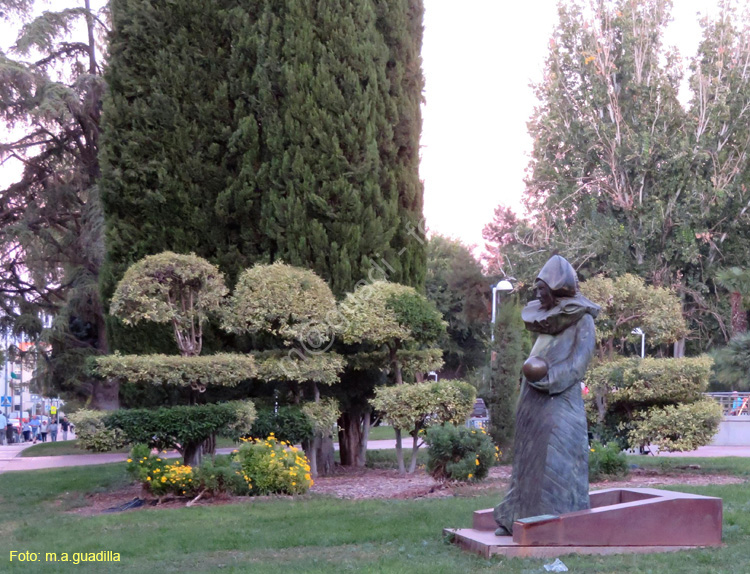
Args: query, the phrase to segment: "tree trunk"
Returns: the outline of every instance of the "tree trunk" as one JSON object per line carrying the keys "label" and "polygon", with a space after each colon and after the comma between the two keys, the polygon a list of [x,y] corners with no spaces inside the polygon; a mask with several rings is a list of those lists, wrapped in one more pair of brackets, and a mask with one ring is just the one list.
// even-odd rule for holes
{"label": "tree trunk", "polygon": [[342,413],[340,418],[339,437],[339,453],[342,466],[364,467],[366,463],[367,440],[368,440],[371,415],[369,409],[362,412],[359,408],[355,408],[347,412]]}
{"label": "tree trunk", "polygon": [[403,476],[406,474],[404,462],[404,459],[402,445],[401,429],[395,429],[396,439],[396,451],[398,464],[399,474]]}
{"label": "tree trunk", "polygon": [[414,432],[413,444],[409,469],[409,474],[413,474],[415,472],[417,464],[417,458],[419,446],[419,440],[418,442],[419,433],[417,428]]}
{"label": "tree trunk", "polygon": [[335,464],[334,447],[332,437],[329,435],[320,439],[315,453],[318,476],[327,476],[333,473]]}
{"label": "tree trunk", "polygon": [[119,397],[119,383],[116,379],[106,380],[92,380],[92,396],[91,401],[93,409],[102,410],[116,410],[120,408]]}
{"label": "tree trunk", "polygon": [[685,355],[685,343],[686,341],[684,337],[674,343],[673,354],[674,358],[683,358]]}
{"label": "tree trunk", "polygon": [[186,465],[194,468],[200,466],[203,455],[203,447],[202,443],[188,443],[183,446],[181,453],[183,456],[185,466]]}
{"label": "tree trunk", "polygon": [[746,313],[743,306],[742,298],[742,294],[736,291],[731,293],[730,299],[731,305],[731,314],[732,336],[747,332],[747,326],[748,328]]}
{"label": "tree trunk", "polygon": [[320,437],[315,437],[312,441],[311,447],[309,450],[309,459],[310,463],[311,475],[314,479],[318,477],[317,462],[317,452],[320,445]]}

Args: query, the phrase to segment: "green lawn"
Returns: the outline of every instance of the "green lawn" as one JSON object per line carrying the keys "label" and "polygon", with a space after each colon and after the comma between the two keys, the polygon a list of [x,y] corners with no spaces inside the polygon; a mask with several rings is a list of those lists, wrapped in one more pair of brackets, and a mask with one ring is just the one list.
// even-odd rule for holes
{"label": "green lawn", "polygon": [[[21,457],[58,456],[76,454],[96,454],[89,451],[85,450],[78,447],[78,439],[74,440],[53,442],[39,443],[28,448],[21,452]],[[217,448],[233,447],[237,445],[230,439],[219,437],[217,440]],[[125,448],[109,452],[122,453],[126,453],[130,451],[130,446]]]}
{"label": "green lawn", "polygon": [[[256,500],[234,505],[138,511],[85,517],[67,512],[85,504],[84,493],[119,487],[127,482],[123,464],[0,474],[0,572],[77,572],[241,573],[320,573],[357,572],[419,574],[452,574],[456,572],[544,573],[542,566],[552,560],[492,558],[489,562],[443,542],[442,527],[464,527],[470,524],[472,510],[496,505],[502,493],[493,491],[476,497],[454,497],[446,499],[349,501],[314,496]],[[655,555],[631,555],[600,557],[568,556],[561,558],[572,572],[612,574],[639,573],[732,574],[745,571],[750,540],[750,490],[748,484],[678,488],[687,491],[724,498],[724,548]],[[9,563],[10,550],[60,553],[111,551],[121,553],[121,562],[113,564],[43,562],[34,566],[20,562]],[[749,463],[734,463],[743,474]]]}

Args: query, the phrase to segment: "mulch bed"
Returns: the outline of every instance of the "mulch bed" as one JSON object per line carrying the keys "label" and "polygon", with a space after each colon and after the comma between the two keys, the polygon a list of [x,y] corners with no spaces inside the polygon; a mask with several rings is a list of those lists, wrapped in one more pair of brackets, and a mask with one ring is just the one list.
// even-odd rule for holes
{"label": "mulch bed", "polygon": [[[479,483],[439,483],[420,469],[414,475],[400,476],[396,470],[391,470],[337,467],[332,475],[317,478],[309,493],[344,499],[410,499],[477,495],[493,490],[501,490],[509,486],[511,466],[492,467],[488,479]],[[742,478],[725,475],[701,474],[687,468],[684,472],[667,473],[655,469],[634,469],[627,478],[591,483],[591,489],[634,487],[649,487],[680,484],[686,485],[737,484],[745,482]],[[116,491],[92,494],[85,496],[85,505],[70,512],[81,515],[99,514],[139,497],[143,494],[139,485],[132,485]],[[258,500],[287,497],[244,497],[224,496],[199,500],[195,506],[226,504],[248,504]],[[155,506],[155,501],[147,501],[138,509],[155,508],[176,508],[185,506],[187,499],[168,499]]]}

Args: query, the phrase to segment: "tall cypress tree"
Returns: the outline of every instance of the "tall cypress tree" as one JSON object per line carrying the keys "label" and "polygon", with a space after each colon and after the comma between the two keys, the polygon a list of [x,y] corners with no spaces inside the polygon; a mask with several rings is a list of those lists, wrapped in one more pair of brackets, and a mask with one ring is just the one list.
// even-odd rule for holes
{"label": "tall cypress tree", "polygon": [[[226,261],[229,249],[225,226],[215,216],[214,203],[230,177],[225,159],[232,117],[232,103],[228,96],[227,59],[231,38],[226,34],[224,13],[229,1],[188,0],[175,3],[151,3],[138,0],[112,0],[111,5],[112,18],[107,79],[109,91],[105,104],[102,149],[102,200],[106,216],[106,240],[107,254],[101,274],[103,296],[108,300],[127,266],[145,256],[170,249],[181,253],[193,252],[212,261]],[[152,350],[159,340],[170,341],[166,336],[147,337],[138,329],[138,337],[128,336],[132,331],[109,324],[112,347],[137,352]],[[234,252],[234,266],[241,268],[243,261],[238,252]]]}
{"label": "tall cypress tree", "polygon": [[[253,263],[279,260],[316,270],[340,296],[368,277],[373,261],[387,272],[391,280],[422,287],[425,270],[425,246],[419,232],[422,213],[422,187],[417,175],[422,81],[420,63],[422,0],[322,0],[318,2],[250,0],[187,0],[177,3],[152,4],[134,0],[113,0],[109,74],[110,93],[105,108],[103,175],[103,200],[107,218],[107,256],[101,285],[106,300],[129,263],[165,249],[198,254],[220,265],[231,285],[239,271]],[[114,329],[113,348],[146,349],[125,342]]]}

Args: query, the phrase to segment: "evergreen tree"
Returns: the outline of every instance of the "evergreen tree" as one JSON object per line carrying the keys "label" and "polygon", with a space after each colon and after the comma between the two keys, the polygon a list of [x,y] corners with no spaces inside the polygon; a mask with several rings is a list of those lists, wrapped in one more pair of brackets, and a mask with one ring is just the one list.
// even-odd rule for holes
{"label": "evergreen tree", "polygon": [[495,339],[491,347],[490,382],[486,399],[490,420],[489,432],[495,443],[502,449],[506,451],[512,446],[515,429],[515,413],[520,383],[521,369],[527,353],[529,339],[521,317],[521,309],[514,297],[503,301],[497,313],[495,331]]}
{"label": "evergreen tree", "polygon": [[[191,1],[146,6],[134,0],[114,0],[105,120],[103,197],[107,219],[107,259],[101,288],[106,299],[130,262],[159,251],[194,252],[219,265],[232,285],[241,269],[253,263],[281,261],[315,270],[340,297],[363,279],[378,277],[422,287],[425,270],[421,183],[418,178],[418,151],[422,81],[420,58],[422,3],[403,0],[344,0],[264,2],[256,0]],[[112,331],[113,347],[137,350],[118,327]]]}
{"label": "evergreen tree", "polygon": [[[231,47],[231,38],[226,28],[226,11],[229,1],[211,2],[196,0],[163,4],[152,4],[134,0],[115,0],[111,3],[112,23],[106,79],[109,89],[105,104],[102,151],[102,200],[106,215],[106,259],[102,271],[102,292],[107,302],[128,266],[145,256],[168,250],[180,253],[194,253],[215,262],[225,263],[223,271],[237,273],[247,262],[239,245],[230,245],[224,223],[216,215],[215,202],[231,177],[225,159],[232,120],[232,104],[228,93],[227,56]],[[157,341],[170,341],[163,330],[125,329],[109,322],[112,347],[129,352],[170,351]]]}
{"label": "evergreen tree", "polygon": [[485,365],[490,314],[489,310],[491,297],[490,279],[483,275],[481,265],[473,256],[470,250],[459,241],[446,238],[439,235],[432,235],[428,243],[426,294],[442,314],[447,324],[447,334],[439,344],[444,351],[445,364],[441,373],[441,378],[455,378],[464,377],[468,372]]}
{"label": "evergreen tree", "polygon": [[[104,88],[96,41],[106,30],[107,11],[93,12],[88,0],[55,3],[55,9],[34,16],[35,1],[0,0],[0,16],[24,23],[9,54],[0,53],[0,118],[7,128],[0,139],[0,160],[17,160],[24,166],[21,178],[0,192],[2,218],[0,222],[0,307],[16,333],[50,343],[52,349],[43,362],[44,385],[71,398],[92,399],[97,407],[110,408],[117,405],[117,389],[95,383],[82,368],[87,356],[108,351],[97,281],[103,252],[102,229],[103,222],[98,190],[99,168],[98,152],[101,99]],[[55,317],[50,329],[48,318]]]}

